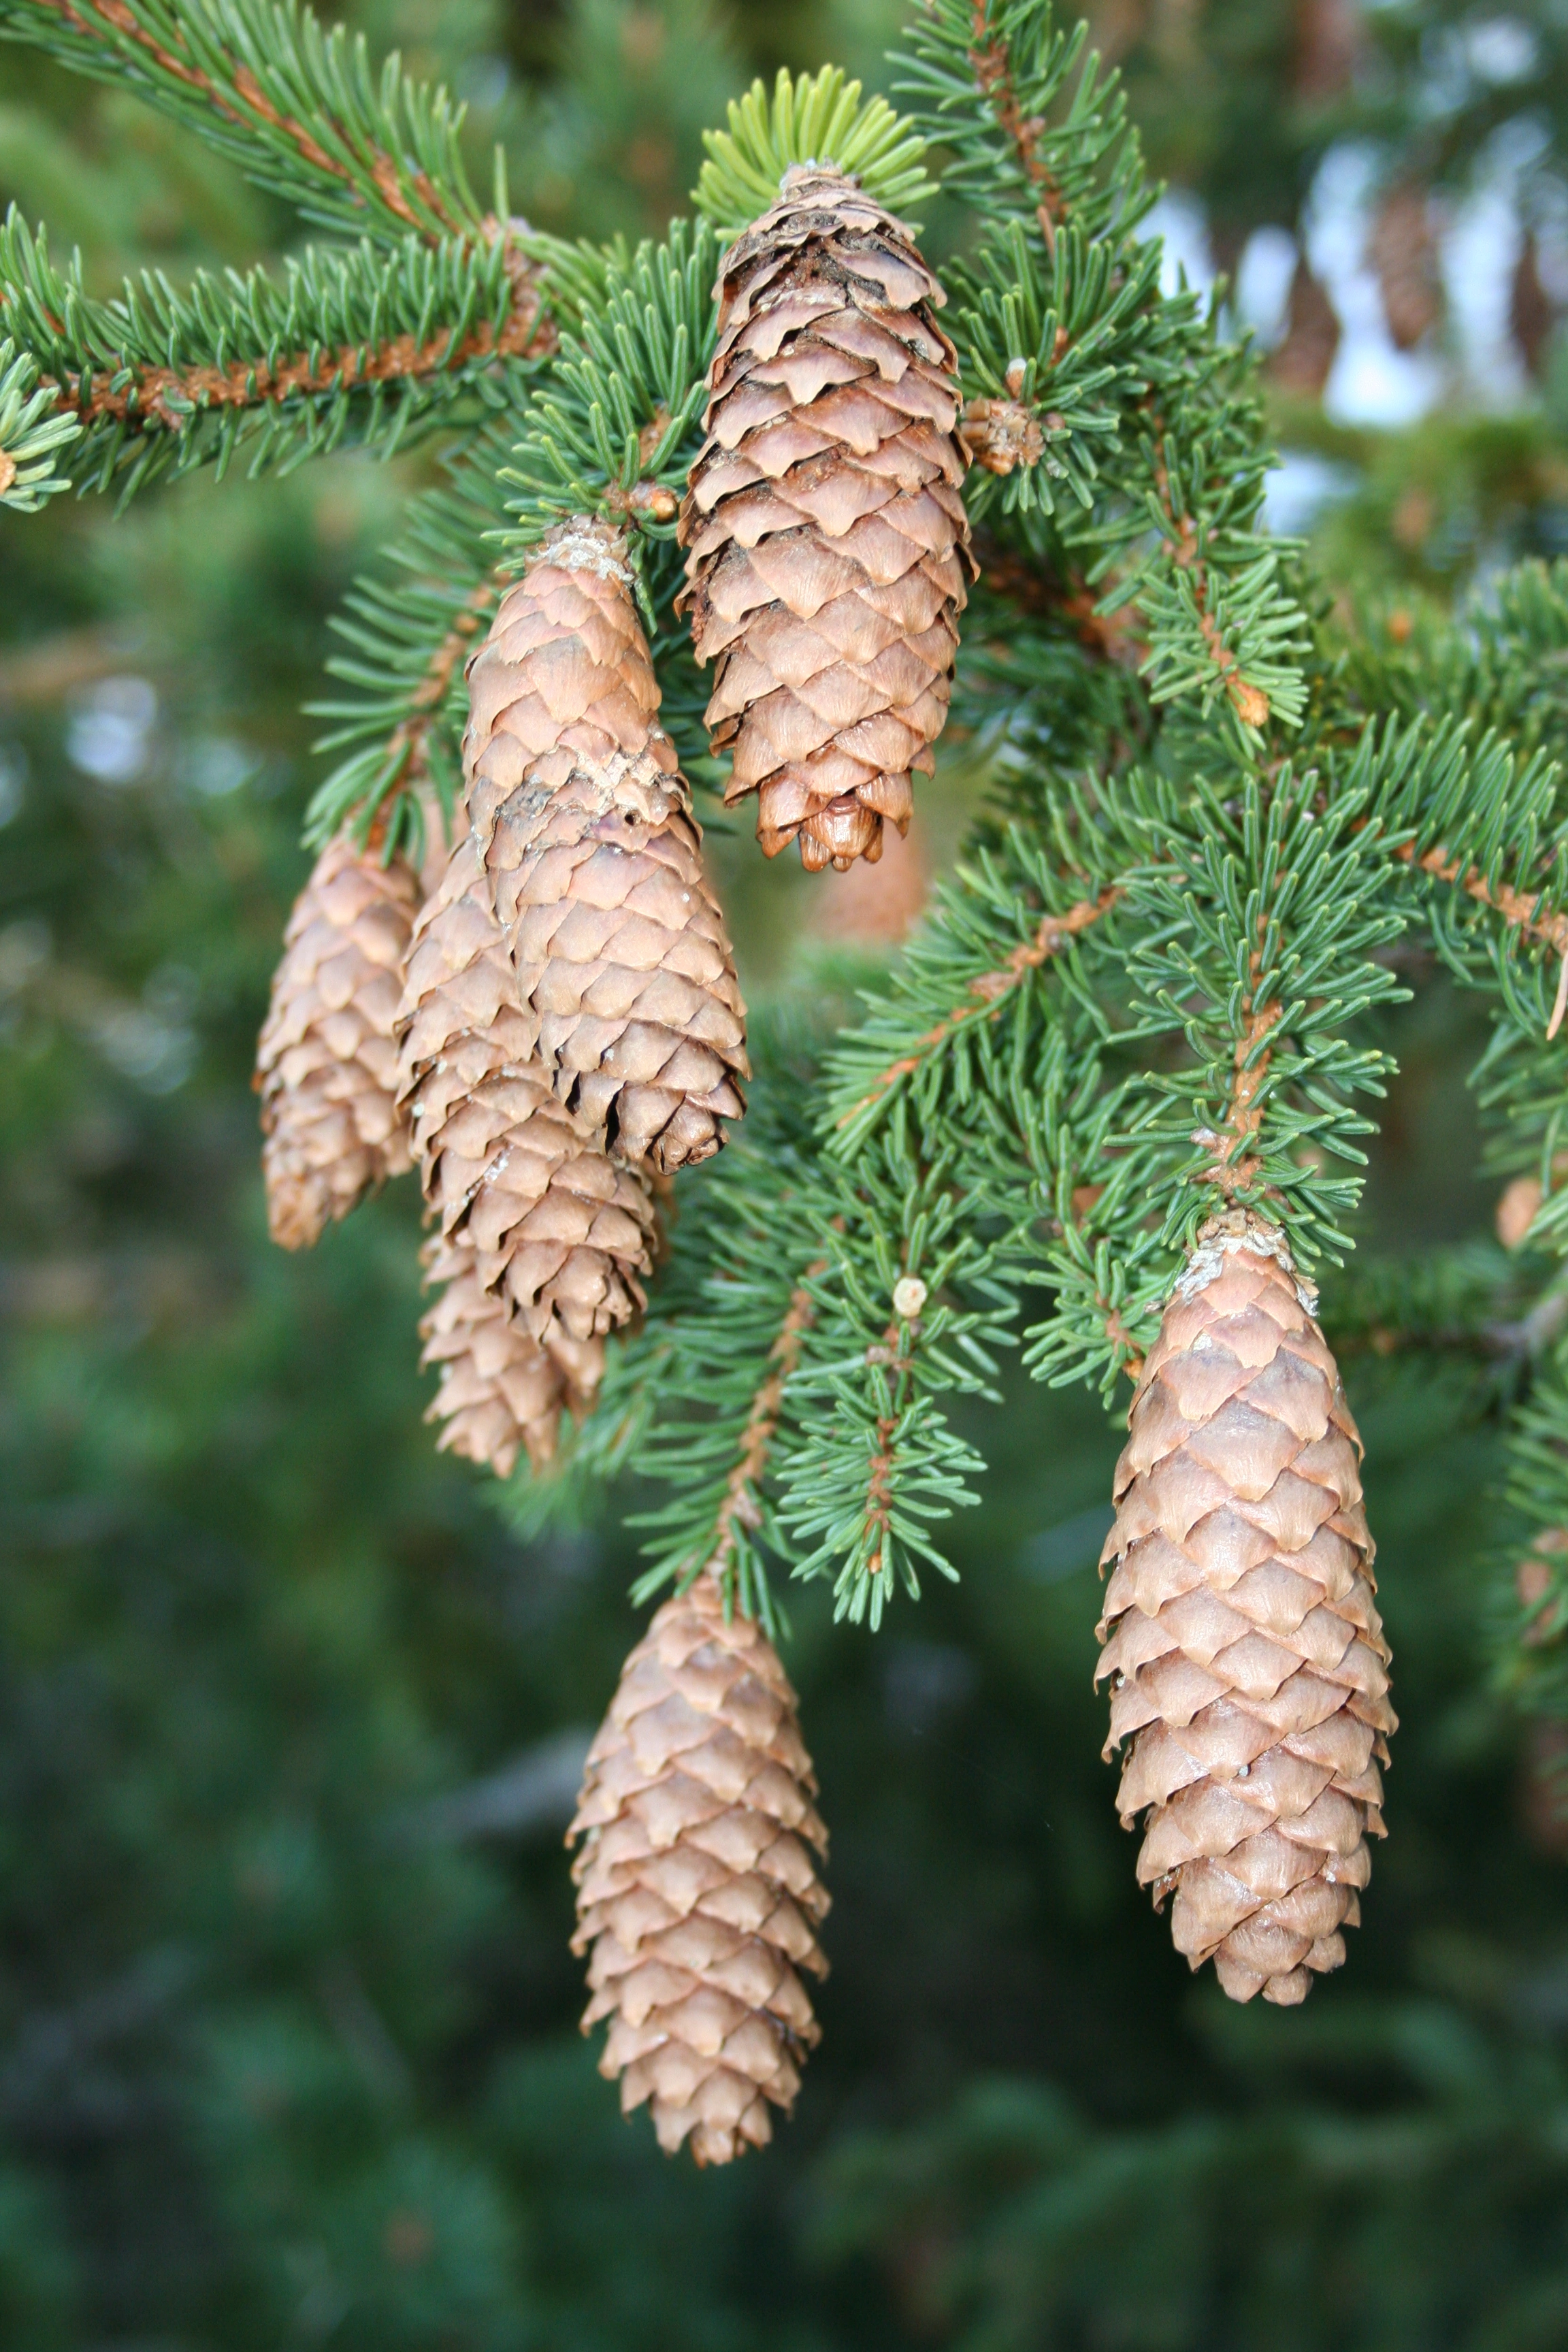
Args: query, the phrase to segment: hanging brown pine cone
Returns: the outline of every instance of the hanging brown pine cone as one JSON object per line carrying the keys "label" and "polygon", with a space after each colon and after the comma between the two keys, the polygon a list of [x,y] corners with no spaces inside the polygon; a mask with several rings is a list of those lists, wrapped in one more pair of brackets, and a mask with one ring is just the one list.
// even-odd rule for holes
{"label": "hanging brown pine cone", "polygon": [[1112,1681],[1110,1748],[1130,1741],[1118,1801],[1125,1826],[1148,1809],[1138,1877],[1173,1903],[1173,1939],[1194,1969],[1210,1957],[1229,1996],[1294,2004],[1310,1990],[1310,1973],[1339,1967],[1370,1866],[1366,1835],[1383,1835],[1378,1764],[1394,1724],[1358,1467],[1361,1444],[1309,1293],[1297,1282],[1279,1231],[1246,1212],[1229,1211],[1205,1227],[1140,1378],[1114,1487],[1119,1510],[1103,1558],[1117,1562],[1106,1594],[1098,1677]]}
{"label": "hanging brown pine cone", "polygon": [[499,1294],[535,1341],[549,1344],[556,1333],[583,1345],[628,1320],[646,1302],[641,1278],[650,1271],[654,1218],[651,1187],[644,1174],[611,1158],[604,1139],[555,1097],[548,1075],[532,1057],[532,1030],[491,904],[490,887],[471,835],[454,851],[442,886],[421,911],[411,945],[398,1026],[401,1039],[399,1093],[416,1136],[425,1192],[446,1235],[465,1237],[485,1291]]}
{"label": "hanging brown pine cone", "polygon": [[934,320],[944,296],[906,230],[843,173],[803,164],[785,173],[779,202],[740,237],[720,264],[718,346],[710,371],[706,434],[680,518],[689,585],[684,593],[699,661],[717,663],[708,718],[714,750],[734,751],[728,802],[758,793],[758,840],[770,857],[796,838],[808,870],[879,856],[884,819],[904,833],[911,816],[911,771],[931,772],[933,745],[947,716],[969,533],[961,492],[966,461],[956,430],[960,402],[953,348]]}
{"label": "hanging brown pine cone", "polygon": [[517,971],[521,1003],[535,1023],[537,1050],[563,1100],[621,1156],[665,1172],[708,1157],[724,1141],[723,1121],[744,1112],[738,1080],[748,1074],[742,1004],[722,916],[706,880],[689,789],[658,717],[660,696],[636,604],[624,534],[613,525],[581,517],[551,532],[501,603],[486,643],[469,664],[470,717],[463,748],[471,817]]}
{"label": "hanging brown pine cone", "polygon": [[1380,203],[1369,241],[1369,258],[1378,279],[1391,339],[1401,352],[1412,351],[1438,321],[1443,311],[1443,289],[1439,254],[1425,189],[1406,182],[1390,189]]}
{"label": "hanging brown pine cone", "polygon": [[264,1170],[270,1235],[286,1249],[307,1247],[380,1182],[411,1166],[406,1124],[395,1099],[396,1049],[393,1034],[405,951],[420,894],[419,877],[401,856],[384,864],[378,846],[358,847],[342,832],[324,847],[290,915],[258,1047],[255,1084],[260,1095]]}
{"label": "hanging brown pine cone", "polygon": [[523,1448],[537,1470],[552,1457],[563,1409],[580,1418],[592,1405],[603,1370],[603,1341],[573,1342],[557,1324],[541,1345],[510,1313],[505,1302],[485,1291],[474,1249],[464,1240],[434,1235],[421,1252],[428,1283],[444,1285],[441,1295],[421,1322],[422,1366],[440,1368],[440,1387],[425,1417],[442,1425],[437,1446],[509,1476]]}
{"label": "hanging brown pine cone", "polygon": [[611,2021],[599,2071],[620,2081],[624,2113],[647,2101],[661,2147],[673,2154],[688,2139],[698,2164],[723,2163],[772,2137],[768,2102],[789,2110],[799,2085],[798,2064],[821,2036],[798,1970],[826,1974],[816,1931],[829,1906],[807,1846],[826,1855],[826,1832],[813,1805],[817,1787],[798,1728],[795,1698],[772,1643],[738,1610],[727,1619],[720,1584],[706,1572],[683,1594],[665,1602],[626,1662],[615,1699],[589,1753],[582,1794],[567,1841],[584,1839],[573,1868],[579,1893],[574,1951],[592,1951],[584,2030]]}
{"label": "hanging brown pine cone", "polygon": [[1299,258],[1290,285],[1286,332],[1267,363],[1268,375],[1286,391],[1311,399],[1321,397],[1331,372],[1342,334],[1342,324],[1326,290],[1313,274],[1304,256]]}

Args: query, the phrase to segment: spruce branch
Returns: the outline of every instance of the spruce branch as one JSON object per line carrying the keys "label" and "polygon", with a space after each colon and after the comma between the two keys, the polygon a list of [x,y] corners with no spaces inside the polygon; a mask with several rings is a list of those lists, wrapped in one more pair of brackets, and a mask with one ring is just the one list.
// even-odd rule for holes
{"label": "spruce branch", "polygon": [[965,404],[960,428],[972,462],[981,472],[966,491],[971,517],[979,520],[994,505],[1006,514],[1038,508],[1052,514],[1058,495],[1069,495],[1085,509],[1091,508],[1102,464],[1120,440],[1121,413],[1144,389],[1135,362],[1138,314],[1158,297],[1160,247],[1150,243],[1128,255],[1106,239],[1088,244],[1076,226],[1059,238],[1047,272],[1037,262],[1021,225],[1014,221],[977,258],[969,273],[953,272]]}
{"label": "spruce branch", "polygon": [[760,1523],[760,1507],[757,1494],[779,1425],[784,1386],[797,1363],[804,1340],[816,1316],[809,1285],[826,1270],[826,1259],[818,1258],[805,1268],[802,1279],[791,1292],[779,1329],[767,1355],[767,1371],[750,1404],[737,1456],[726,1476],[723,1497],[716,1518],[714,1549],[707,1564],[708,1571],[722,1580],[737,1567],[742,1530]]}
{"label": "spruce branch", "polygon": [[313,715],[337,721],[315,747],[341,757],[313,795],[307,816],[306,841],[319,847],[351,818],[363,837],[380,820],[390,845],[417,856],[421,838],[420,788],[429,788],[449,820],[460,790],[460,740],[466,715],[463,663],[499,602],[513,567],[498,560],[489,538],[505,515],[499,473],[510,436],[497,421],[476,435],[449,466],[447,484],[412,501],[403,536],[386,552],[387,573],[361,577],[331,625],[351,650],[328,661],[329,674],[357,689],[353,698],[322,699],[310,706]]}
{"label": "spruce branch", "polygon": [[[1475,742],[1468,720],[1414,720],[1402,729],[1393,716],[1382,727],[1365,727],[1352,767],[1365,784],[1377,779],[1367,806],[1384,829],[1394,870],[1414,884],[1424,901],[1436,951],[1462,982],[1497,989],[1508,1017],[1527,1035],[1554,1037],[1561,1024],[1562,961],[1568,953],[1568,822],[1559,812],[1560,770],[1542,750],[1520,760],[1507,738],[1490,731]],[[1559,960],[1558,970],[1538,965],[1533,987],[1522,980],[1521,950],[1543,945]]]}
{"label": "spruce branch", "polygon": [[715,330],[712,286],[719,248],[710,226],[676,221],[665,244],[643,243],[630,258],[616,254],[605,262],[595,302],[584,308],[576,331],[564,336],[547,389],[530,406],[522,436],[501,477],[513,494],[508,504],[514,521],[499,541],[516,563],[555,521],[578,514],[602,514],[631,524],[635,559],[649,540],[672,545],[680,495],[695,448]]}
{"label": "spruce branch", "polygon": [[[1401,844],[1394,854],[1419,872],[1444,883],[1454,884],[1479,905],[1496,912],[1524,939],[1546,943],[1558,954],[1568,959],[1568,913],[1552,909],[1545,888],[1525,892],[1504,881],[1493,881],[1482,868],[1448,856],[1441,844],[1418,855],[1414,844]],[[1562,1020],[1562,1011],[1555,1011],[1546,1034],[1554,1036]]]}
{"label": "spruce branch", "polygon": [[995,1396],[996,1351],[1012,1342],[1019,1273],[1010,1235],[978,1232],[955,1174],[958,1154],[953,1143],[925,1163],[900,1109],[847,1174],[832,1184],[837,1213],[824,1236],[827,1270],[806,1286],[816,1307],[809,1344],[791,1388],[793,1413],[779,1461],[779,1524],[795,1555],[794,1575],[833,1581],[836,1617],[877,1626],[899,1587],[918,1599],[921,1564],[952,1580],[957,1574],[935,1538],[936,1525],[975,1500],[972,1482],[984,1464],[950,1424],[938,1401],[952,1392]]}
{"label": "spruce branch", "polygon": [[985,853],[939,890],[933,915],[901,961],[881,1002],[868,996],[870,1016],[842,1042],[830,1065],[827,1117],[840,1150],[852,1158],[911,1079],[915,1081],[922,1122],[931,1127],[938,1116],[932,1080],[942,1072],[961,1106],[974,1084],[971,1046],[1038,972],[1113,908],[1121,894],[1114,884],[1038,914],[1017,887],[1020,868],[1032,878],[1035,895],[1046,889],[1062,901],[1072,883],[1045,873],[1021,835],[1011,835],[1007,865]]}
{"label": "spruce branch", "polygon": [[0,234],[0,317],[31,351],[58,411],[81,426],[70,465],[79,488],[118,487],[122,500],[159,477],[212,463],[221,474],[243,446],[253,472],[284,470],[344,443],[371,446],[385,456],[468,400],[479,412],[514,404],[536,365],[555,348],[556,328],[542,308],[539,269],[506,238],[426,246],[413,236],[387,248],[310,249],[288,262],[282,284],[258,270],[216,278],[204,272],[178,291],[161,274],[144,273],[112,301],[94,301],[82,289],[79,257],[63,272],[51,264],[44,232],[32,233],[14,209]]}
{"label": "spruce branch", "polygon": [[980,477],[971,493],[977,509],[1010,517],[1037,561],[1055,554],[1043,527],[1058,509],[1058,480],[1068,495],[1058,524],[1065,546],[1084,545],[1105,617],[1135,604],[1153,700],[1194,696],[1203,713],[1222,701],[1238,731],[1237,751],[1271,719],[1295,727],[1304,711],[1305,616],[1284,580],[1284,550],[1258,528],[1268,457],[1248,353],[1225,342],[1190,289],[1159,296],[1160,244],[1131,236],[1149,199],[1120,93],[1088,58],[1069,102],[1065,87],[1082,59],[1085,26],[1058,33],[1047,0],[924,0],[913,30],[915,79],[900,87],[928,101],[916,128],[956,150],[947,177],[999,230],[971,274],[958,273],[962,309],[954,329],[969,397],[964,428]]}
{"label": "spruce branch", "polygon": [[455,237],[483,241],[483,218],[468,184],[458,142],[464,110],[453,108],[445,91],[407,81],[395,53],[374,77],[364,39],[340,26],[328,33],[300,0],[0,0],[0,37],[37,47],[74,70],[132,90],[235,160],[251,179],[294,203],[309,219],[385,244],[413,233],[431,242]]}
{"label": "spruce branch", "polygon": [[[784,1410],[785,1391],[817,1312],[810,1285],[827,1269],[820,1255],[806,1265],[786,1294],[779,1283],[770,1286],[768,1304],[784,1307],[753,1375],[750,1397],[734,1394],[734,1365],[721,1394],[707,1399],[714,1410],[709,1422],[663,1421],[659,1437],[661,1475],[679,1481],[680,1500],[637,1517],[638,1526],[668,1528],[677,1540],[650,1544],[658,1561],[634,1586],[632,1597],[639,1605],[668,1583],[682,1591],[701,1573],[712,1574],[724,1590],[728,1605],[775,1630],[776,1613],[765,1570],[764,1544],[772,1516],[764,1490]],[[746,1360],[745,1341],[756,1342],[752,1319],[766,1310],[755,1285],[744,1285],[732,1263],[725,1276],[715,1277],[709,1303],[729,1319],[741,1317],[746,1323],[736,1361]],[[680,1397],[687,1406],[700,1401],[689,1377]]]}
{"label": "spruce branch", "polygon": [[[1059,31],[1049,0],[921,0],[907,31],[909,52],[893,58],[905,75],[894,88],[916,101],[913,124],[931,144],[949,150],[942,184],[992,220],[1021,219],[1039,234],[1048,253],[1068,221],[1089,235],[1130,231],[1154,197],[1145,184],[1137,137],[1126,121],[1126,101],[1115,73],[1102,77],[1097,55],[1084,56],[1088,24]],[[1076,71],[1079,80],[1069,98],[1067,86]]]}
{"label": "spruce branch", "polygon": [[1215,429],[1182,446],[1156,409],[1143,440],[1149,471],[1148,512],[1157,536],[1158,553],[1133,566],[1104,602],[1106,610],[1136,602],[1151,641],[1144,669],[1156,703],[1194,691],[1204,713],[1222,696],[1247,734],[1258,734],[1272,717],[1288,725],[1299,724],[1306,703],[1300,660],[1307,648],[1305,615],[1282,583],[1283,550],[1256,530],[1262,472],[1233,466],[1231,445],[1243,428],[1240,417],[1220,413]]}
{"label": "spruce branch", "polygon": [[766,1020],[753,1028],[752,1044],[758,1076],[745,1125],[722,1156],[694,1172],[682,1217],[682,1245],[654,1292],[646,1326],[616,1354],[641,1367],[650,1441],[639,1453],[639,1468],[670,1491],[668,1500],[639,1512],[631,1523],[650,1531],[643,1548],[651,1563],[633,1591],[639,1602],[671,1583],[681,1590],[707,1570],[720,1579],[728,1603],[773,1627],[777,1618],[766,1566],[784,1550],[773,1509],[773,1476],[781,1437],[792,1416],[792,1383],[818,1312],[817,1286],[826,1267],[808,1150],[810,1077],[816,1043],[781,1036]]}

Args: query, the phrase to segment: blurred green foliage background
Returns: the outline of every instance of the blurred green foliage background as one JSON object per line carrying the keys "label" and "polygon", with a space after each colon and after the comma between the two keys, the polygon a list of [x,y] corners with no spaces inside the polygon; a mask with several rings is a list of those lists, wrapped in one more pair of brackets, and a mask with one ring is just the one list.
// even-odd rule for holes
{"label": "blurred green foliage background", "polygon": [[[266,1243],[248,1063],[287,907],[307,867],[297,841],[329,614],[434,458],[341,458],[285,480],[179,485],[114,520],[101,500],[0,519],[0,2332],[6,2352],[1545,2352],[1568,2341],[1568,1888],[1549,1733],[1521,1721],[1490,1664],[1487,1627],[1512,1564],[1493,1484],[1506,1371],[1360,1354],[1346,1368],[1365,1436],[1401,1717],[1389,1824],[1351,1966],[1299,2012],[1238,2011],[1179,1968],[1116,1825],[1091,1676],[1096,1557],[1117,1439],[1091,1400],[1013,1384],[984,1506],[954,1536],[963,1576],[871,1636],[829,1626],[821,1591],[795,1598],[789,1653],[835,1837],[825,2032],[794,2126],[729,2176],[699,2176],[623,2122],[579,2037],[563,1829],[583,1745],[635,1633],[625,1494],[579,1534],[518,1542],[475,1477],[433,1453],[415,1354],[416,1200],[400,1185],[298,1262]],[[1568,26],[1558,8],[1280,0],[1100,0],[1095,36],[1125,67],[1178,250],[1231,270],[1274,355],[1284,520],[1310,520],[1331,591],[1397,630],[1522,553],[1568,549],[1568,395],[1554,314],[1568,288]],[[514,204],[555,230],[657,230],[694,181],[700,131],[754,72],[835,58],[887,88],[896,1],[365,0],[352,20],[469,100],[475,161],[506,142]],[[0,50],[0,193],[82,253],[100,290],[132,266],[243,262],[295,234],[285,214],[132,100]],[[1367,1199],[1365,1248],[1393,1254],[1490,1227],[1463,1087],[1478,1016],[1423,968]],[[810,987],[812,937],[882,919],[718,842],[749,991]],[[1388,191],[1412,185],[1428,209],[1430,319],[1406,352],[1390,338],[1364,249]],[[952,743],[927,808],[923,857],[941,863],[984,781],[973,747]]]}

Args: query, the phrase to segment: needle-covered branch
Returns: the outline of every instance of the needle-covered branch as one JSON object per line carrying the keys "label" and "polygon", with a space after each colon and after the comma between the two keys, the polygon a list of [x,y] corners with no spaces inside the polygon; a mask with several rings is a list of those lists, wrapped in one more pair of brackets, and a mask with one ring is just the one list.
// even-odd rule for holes
{"label": "needle-covered branch", "polygon": [[557,341],[534,265],[506,236],[427,245],[410,236],[393,247],[311,248],[287,262],[281,280],[259,269],[218,278],[202,271],[183,289],[149,271],[106,302],[85,293],[79,258],[62,271],[50,261],[44,232],[32,233],[14,209],[0,234],[0,320],[31,352],[58,414],[78,424],[68,465],[79,488],[116,488],[122,500],[160,477],[213,464],[221,474],[242,449],[253,472],[287,469],[340,446],[366,446],[388,456],[420,430],[454,419],[465,401],[476,415],[514,406]]}
{"label": "needle-covered branch", "polygon": [[1060,967],[1072,985],[1074,943],[1112,914],[1121,894],[1113,882],[1071,870],[1061,872],[1019,828],[1013,828],[997,852],[982,852],[937,892],[932,912],[883,991],[867,998],[868,1014],[841,1042],[829,1063],[826,1120],[835,1149],[852,1160],[894,1104],[908,1096],[925,1131],[936,1132],[945,1118],[961,1118],[976,1097],[994,1090],[997,1072],[1027,1050],[1027,1036],[1043,1015],[1040,994],[1045,974]]}
{"label": "needle-covered branch", "polygon": [[75,71],[129,89],[237,163],[251,179],[293,202],[310,220],[384,244],[414,233],[427,240],[481,236],[483,215],[468,184],[459,143],[462,117],[443,90],[408,81],[395,53],[374,76],[363,37],[326,30],[301,0],[0,0],[0,37],[38,47]]}
{"label": "needle-covered branch", "polygon": [[991,220],[1023,220],[1049,250],[1062,226],[1071,224],[1088,235],[1130,231],[1155,198],[1145,181],[1137,137],[1126,121],[1126,100],[1115,74],[1102,76],[1097,55],[1085,53],[1089,26],[1057,26],[1051,7],[1032,0],[921,0],[906,31],[898,92],[914,100],[913,121],[932,145],[949,150],[944,184]]}
{"label": "needle-covered branch", "polygon": [[573,515],[598,513],[636,526],[636,537],[673,544],[679,498],[695,449],[715,329],[711,289],[720,247],[708,224],[675,222],[665,245],[642,244],[629,260],[616,256],[604,264],[593,305],[565,338],[547,387],[531,404],[510,466],[504,471],[514,523],[502,541],[517,562],[555,521]]}
{"label": "needle-covered branch", "polygon": [[995,1396],[997,1350],[1011,1344],[1021,1267],[1010,1235],[979,1229],[957,1171],[957,1146],[924,1163],[900,1110],[885,1129],[833,1189],[837,1210],[824,1236],[826,1269],[805,1286],[816,1309],[809,1342],[792,1388],[795,1419],[784,1442],[779,1516],[799,1578],[832,1581],[836,1616],[876,1627],[900,1587],[918,1599],[921,1566],[954,1577],[935,1531],[955,1510],[977,1501],[973,1484],[984,1463],[949,1423],[938,1400],[953,1392]]}
{"label": "needle-covered branch", "polygon": [[315,747],[341,756],[310,801],[306,836],[313,845],[326,842],[351,817],[363,835],[381,818],[388,840],[417,856],[420,786],[430,787],[449,815],[461,787],[460,742],[466,714],[464,664],[489,622],[510,572],[490,540],[506,514],[498,475],[510,441],[505,426],[497,422],[476,437],[450,468],[447,486],[413,500],[401,541],[386,551],[391,574],[361,577],[331,625],[351,650],[328,661],[329,674],[357,689],[353,698],[322,699],[310,706],[313,714],[337,722]]}

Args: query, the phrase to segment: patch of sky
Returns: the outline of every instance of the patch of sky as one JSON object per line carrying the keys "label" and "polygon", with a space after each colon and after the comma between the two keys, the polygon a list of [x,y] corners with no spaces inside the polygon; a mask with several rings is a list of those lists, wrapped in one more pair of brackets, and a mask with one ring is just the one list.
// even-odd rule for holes
{"label": "patch of sky", "polygon": [[149,765],[159,706],[155,688],[143,677],[128,676],[101,679],[72,699],[67,719],[66,755],[79,771],[108,785],[120,788],[138,781]]}

